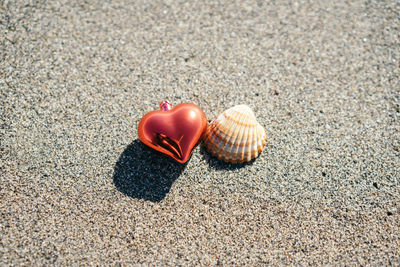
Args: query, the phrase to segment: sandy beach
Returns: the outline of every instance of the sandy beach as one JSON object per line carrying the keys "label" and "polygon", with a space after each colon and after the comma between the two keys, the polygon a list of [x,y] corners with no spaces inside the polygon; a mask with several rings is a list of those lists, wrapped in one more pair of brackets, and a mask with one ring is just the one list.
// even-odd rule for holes
{"label": "sandy beach", "polygon": [[[0,265],[5,266],[135,265],[203,266],[316,265],[400,266],[400,1],[395,1],[134,1],[6,1],[0,3]],[[259,157],[249,164],[228,164],[211,157],[202,146],[198,146],[187,164],[180,164],[148,148],[138,140],[137,131],[139,120],[166,99],[174,104],[193,103],[201,107],[209,120],[234,105],[245,104],[251,107],[267,134],[267,145]]]}

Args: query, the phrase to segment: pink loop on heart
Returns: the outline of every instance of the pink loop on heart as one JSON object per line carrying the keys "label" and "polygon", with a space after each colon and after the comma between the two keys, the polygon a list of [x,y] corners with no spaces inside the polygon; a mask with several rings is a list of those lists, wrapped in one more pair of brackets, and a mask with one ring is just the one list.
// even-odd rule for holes
{"label": "pink loop on heart", "polygon": [[172,109],[172,106],[171,102],[170,102],[167,100],[163,101],[162,101],[159,106],[160,106],[160,109],[164,111],[167,111]]}

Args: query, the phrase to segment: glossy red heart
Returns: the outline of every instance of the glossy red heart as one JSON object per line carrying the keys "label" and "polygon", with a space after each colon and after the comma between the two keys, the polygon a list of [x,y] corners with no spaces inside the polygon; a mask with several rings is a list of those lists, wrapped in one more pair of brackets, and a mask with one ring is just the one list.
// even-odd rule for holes
{"label": "glossy red heart", "polygon": [[200,142],[203,134],[207,127],[207,121],[204,112],[196,105],[188,103],[177,105],[170,110],[171,106],[168,102],[164,102],[160,104],[162,110],[154,111],[146,114],[139,123],[138,132],[139,139],[146,145],[158,151],[171,157],[180,163],[184,163],[189,159],[191,154],[194,149]]}

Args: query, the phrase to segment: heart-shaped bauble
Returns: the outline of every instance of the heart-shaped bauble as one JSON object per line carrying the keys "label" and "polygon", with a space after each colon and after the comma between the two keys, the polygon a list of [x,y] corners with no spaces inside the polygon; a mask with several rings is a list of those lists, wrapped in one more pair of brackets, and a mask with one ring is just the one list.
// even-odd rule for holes
{"label": "heart-shaped bauble", "polygon": [[138,135],[141,142],[150,147],[162,153],[171,157],[181,163],[185,163],[190,157],[193,150],[200,142],[203,134],[207,127],[207,120],[203,111],[196,105],[188,103],[177,105],[171,109],[172,105],[167,102],[160,103],[161,110],[153,111],[145,115],[140,121],[138,129]]}

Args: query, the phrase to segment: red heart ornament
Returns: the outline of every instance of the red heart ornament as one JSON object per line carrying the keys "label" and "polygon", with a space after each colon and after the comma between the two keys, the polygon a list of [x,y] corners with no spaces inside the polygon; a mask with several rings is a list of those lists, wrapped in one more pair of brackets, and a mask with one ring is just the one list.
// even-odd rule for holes
{"label": "red heart ornament", "polygon": [[146,114],[139,123],[138,132],[139,140],[148,146],[158,151],[171,157],[182,164],[189,160],[191,154],[195,147],[199,144],[204,133],[207,127],[207,120],[203,111],[196,105],[188,103],[178,105],[172,108],[172,106],[169,102],[165,101],[160,104],[161,110],[151,112]]}

